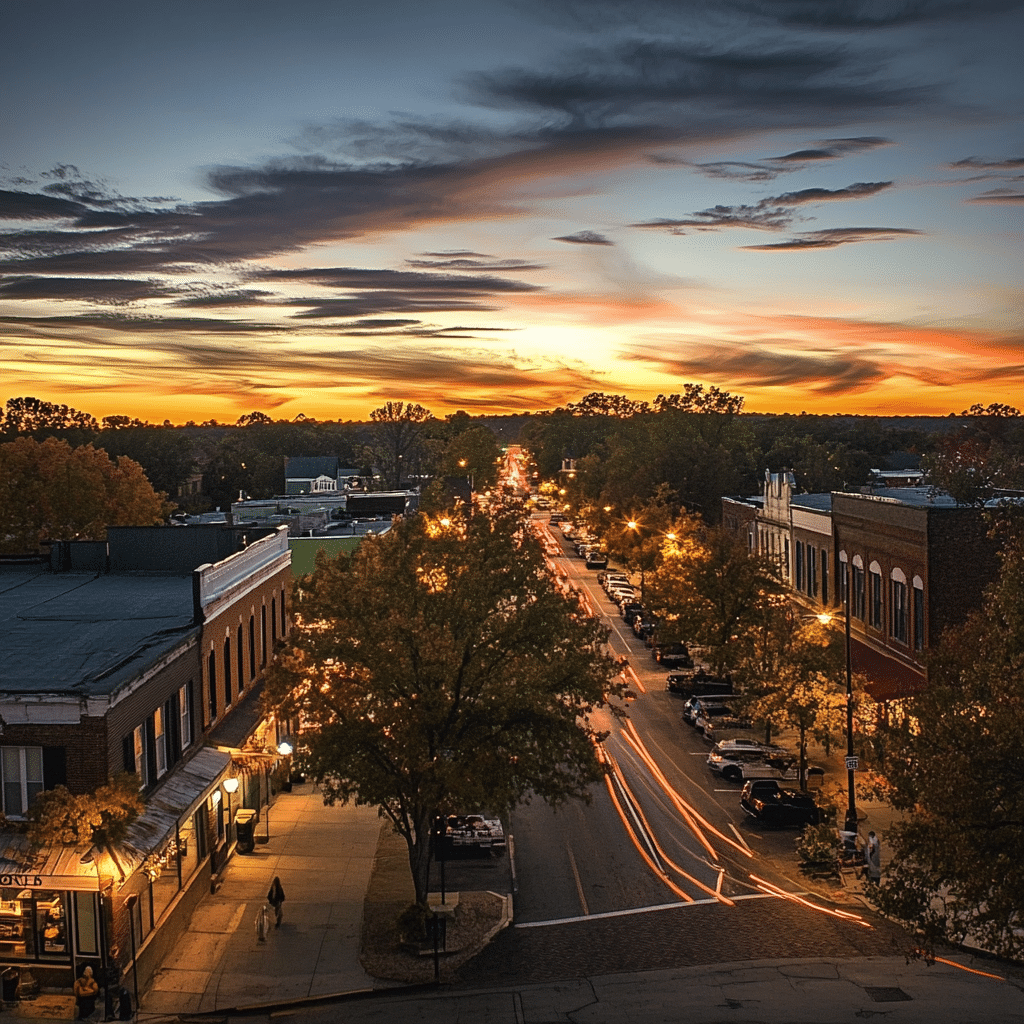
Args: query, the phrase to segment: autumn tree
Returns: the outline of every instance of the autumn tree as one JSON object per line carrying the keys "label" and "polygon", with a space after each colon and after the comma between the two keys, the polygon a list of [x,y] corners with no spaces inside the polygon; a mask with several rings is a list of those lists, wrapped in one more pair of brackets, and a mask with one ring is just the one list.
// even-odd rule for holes
{"label": "autumn tree", "polygon": [[761,615],[765,604],[774,600],[785,590],[775,563],[764,555],[751,555],[742,541],[721,527],[681,530],[682,523],[676,522],[677,539],[667,545],[651,582],[651,603],[656,615],[672,624],[671,628],[682,640],[702,646],[717,675],[732,667],[740,656],[744,634]]}
{"label": "autumn tree", "polygon": [[115,844],[124,840],[129,827],[144,809],[138,775],[122,772],[90,794],[73,794],[63,784],[39,793],[28,811],[27,839],[35,846],[55,845],[80,846],[90,843],[100,845]]}
{"label": "autumn tree", "polygon": [[416,457],[428,423],[432,418],[430,411],[418,404],[399,401],[390,401],[371,411],[370,416],[373,425],[373,440],[371,451],[382,471],[386,487],[397,490],[401,485],[401,480]]}
{"label": "autumn tree", "polygon": [[96,432],[99,426],[95,418],[90,414],[65,405],[52,403],[32,397],[17,397],[6,400],[4,413],[0,418],[0,432],[10,438],[21,436],[31,436],[38,440],[53,435],[70,435],[77,440],[83,440]]}
{"label": "autumn tree", "polygon": [[500,447],[492,431],[484,425],[468,426],[455,435],[447,444],[442,461],[442,473],[446,476],[464,476],[472,479],[474,489],[481,492],[492,488],[497,482]]}
{"label": "autumn tree", "polygon": [[998,955],[1018,960],[1024,952],[1024,607],[1024,515],[1021,508],[1011,506],[998,511],[993,526],[1002,543],[1000,575],[989,590],[984,605],[961,626],[945,632],[929,664],[929,688],[908,702],[905,719],[889,727],[885,765],[890,803],[904,815],[887,833],[892,860],[874,898],[883,912],[914,925],[926,945],[967,940]]}
{"label": "autumn tree", "polygon": [[784,594],[774,594],[752,611],[736,646],[735,668],[742,681],[745,711],[756,721],[765,725],[765,742],[771,742],[771,729],[793,728],[797,734],[800,788],[805,788],[808,740],[814,739],[827,749],[842,738],[846,722],[845,663],[845,645],[843,635],[835,623],[806,613],[791,604]]}
{"label": "autumn tree", "polygon": [[416,517],[400,522],[384,536],[367,538],[349,558],[319,558],[315,572],[297,582],[293,607],[296,624],[268,682],[268,704],[281,714],[302,717],[301,768],[319,784],[325,800],[378,806],[405,839],[418,903],[425,903],[428,885],[431,829],[437,814],[482,810],[503,811],[534,795],[554,805],[570,797],[586,798],[590,784],[601,775],[593,741],[600,738],[587,716],[623,691],[616,664],[604,650],[607,630],[581,615],[556,590],[543,568],[542,555],[513,506],[498,505],[488,515],[465,507],[440,518]]}
{"label": "autumn tree", "polygon": [[0,446],[0,550],[7,552],[36,552],[41,540],[104,539],[107,525],[151,525],[161,522],[169,508],[152,487],[138,464],[123,456],[112,462],[105,451],[88,446],[73,448],[66,442],[49,437],[41,443],[25,437]]}

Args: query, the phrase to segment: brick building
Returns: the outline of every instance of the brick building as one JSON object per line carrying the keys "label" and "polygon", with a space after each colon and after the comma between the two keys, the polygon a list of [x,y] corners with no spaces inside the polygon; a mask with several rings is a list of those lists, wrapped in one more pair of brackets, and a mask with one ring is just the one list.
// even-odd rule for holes
{"label": "brick building", "polygon": [[[248,531],[219,527],[109,529],[106,543],[56,543],[48,560],[0,564],[0,622],[5,642],[0,672],[0,787],[8,825],[0,830],[0,966],[28,971],[45,986],[67,988],[87,964],[102,978],[132,968],[144,979],[182,929],[226,854],[232,834],[222,782],[235,776],[231,751],[213,747],[219,729],[253,719],[256,696],[276,641],[288,633],[286,590],[291,577],[286,529]],[[75,794],[89,793],[123,770],[137,774],[146,806],[124,843],[111,846],[32,848],[16,826],[40,791],[64,784]],[[258,775],[237,796],[257,810],[271,796]]]}

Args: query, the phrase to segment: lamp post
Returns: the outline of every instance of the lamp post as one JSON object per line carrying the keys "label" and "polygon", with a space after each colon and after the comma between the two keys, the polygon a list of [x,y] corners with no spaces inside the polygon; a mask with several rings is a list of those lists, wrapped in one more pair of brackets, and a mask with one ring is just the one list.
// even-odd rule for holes
{"label": "lamp post", "polygon": [[233,794],[239,789],[239,781],[237,777],[233,777],[223,780],[223,787],[228,796],[228,842],[230,847],[231,835],[231,831],[233,819],[232,812],[232,800]]}
{"label": "lamp post", "polygon": [[846,563],[845,647],[845,668],[847,711],[847,749],[846,764],[848,776],[848,806],[845,819],[845,832],[857,832],[857,814],[855,798],[855,772],[857,765],[857,759],[854,753],[853,738],[853,709],[854,703],[852,683],[851,622],[852,577],[850,561]]}
{"label": "lamp post", "polygon": [[132,964],[134,999],[134,1007],[136,1016],[140,1009],[138,983],[136,947],[135,916],[135,908],[138,903],[138,895],[133,893],[127,896],[124,903],[129,915],[131,949],[132,951]]}

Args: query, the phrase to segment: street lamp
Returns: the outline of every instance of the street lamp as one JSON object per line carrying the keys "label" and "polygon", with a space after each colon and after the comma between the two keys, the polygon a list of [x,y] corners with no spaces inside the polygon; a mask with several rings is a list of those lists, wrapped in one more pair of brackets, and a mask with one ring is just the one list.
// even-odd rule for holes
{"label": "street lamp", "polygon": [[239,781],[237,777],[232,777],[224,780],[222,784],[225,791],[228,795],[228,841],[230,845],[231,829],[233,820],[232,813],[232,800],[233,794],[239,789]]}
{"label": "street lamp", "polygon": [[137,894],[133,893],[125,898],[124,905],[129,914],[130,936],[132,955],[132,964],[134,999],[134,1006],[136,1014],[140,1011],[137,966],[135,921],[135,909],[139,899]]}
{"label": "street lamp", "polygon": [[857,829],[857,814],[855,798],[855,772],[857,765],[857,759],[854,753],[853,738],[853,704],[851,638],[851,611],[852,577],[850,563],[846,562],[845,641],[845,668],[847,711],[847,749],[846,764],[848,776],[848,806],[845,819],[845,831],[855,833]]}

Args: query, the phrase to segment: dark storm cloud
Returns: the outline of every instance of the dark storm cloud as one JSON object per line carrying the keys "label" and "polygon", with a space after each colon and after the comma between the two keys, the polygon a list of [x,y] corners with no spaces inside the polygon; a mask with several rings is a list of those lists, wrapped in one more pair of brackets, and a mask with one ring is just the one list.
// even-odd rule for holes
{"label": "dark storm cloud", "polygon": [[552,239],[569,243],[589,245],[613,245],[614,243],[605,236],[597,232],[590,230],[583,230],[573,234],[562,236],[558,236]]}
{"label": "dark storm cloud", "polygon": [[172,289],[158,282],[120,278],[57,278],[25,276],[0,279],[0,298],[13,299],[43,299],[74,300],[110,304],[120,304],[139,301],[144,299],[165,297],[174,293]]}
{"label": "dark storm cloud", "polygon": [[728,4],[738,10],[783,25],[830,29],[862,29],[894,27],[941,21],[972,19],[981,15],[1011,9],[1016,0],[824,0],[727,0]]}
{"label": "dark storm cloud", "polygon": [[923,235],[923,231],[905,228],[864,227],[836,228],[800,233],[795,237],[779,242],[742,246],[743,249],[762,251],[789,251],[834,248],[841,245],[873,241],[892,241],[907,236]]}
{"label": "dark storm cloud", "polygon": [[675,233],[684,233],[687,228],[699,230],[718,230],[730,228],[752,228],[760,230],[781,230],[789,226],[795,218],[794,207],[817,202],[868,198],[891,186],[893,182],[874,182],[870,183],[856,183],[841,189],[810,188],[763,199],[757,205],[717,206],[680,219],[662,218],[630,225],[634,227],[667,229]]}
{"label": "dark storm cloud", "polygon": [[[756,345],[740,346],[729,343],[716,344],[701,342],[699,355],[679,357],[667,350],[659,351],[657,345],[638,348],[630,354],[632,358],[654,364],[664,371],[685,378],[728,380],[733,387],[772,387],[803,386],[824,395],[855,393],[885,380],[892,375],[880,359],[841,352],[828,355],[787,352]],[[781,338],[777,344],[781,350],[790,342]]]}

